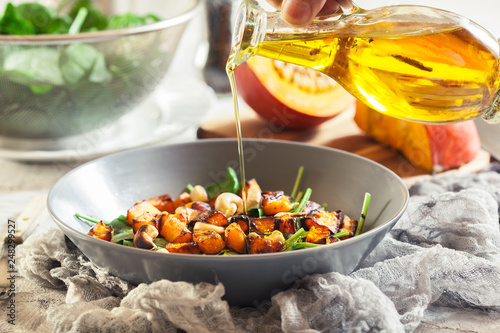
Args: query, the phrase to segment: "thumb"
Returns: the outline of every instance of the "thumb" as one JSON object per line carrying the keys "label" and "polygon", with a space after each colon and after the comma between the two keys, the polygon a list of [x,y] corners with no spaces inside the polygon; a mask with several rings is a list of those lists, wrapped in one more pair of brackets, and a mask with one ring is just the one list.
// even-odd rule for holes
{"label": "thumb", "polygon": [[321,10],[325,4],[326,0],[284,0],[282,4],[281,10],[284,20],[293,25],[298,26],[308,25]]}

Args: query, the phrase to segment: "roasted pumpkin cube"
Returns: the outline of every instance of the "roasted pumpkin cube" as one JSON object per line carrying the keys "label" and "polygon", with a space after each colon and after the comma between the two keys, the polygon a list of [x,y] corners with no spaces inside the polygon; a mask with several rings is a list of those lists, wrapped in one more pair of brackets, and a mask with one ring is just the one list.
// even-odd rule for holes
{"label": "roasted pumpkin cube", "polygon": [[183,223],[185,224],[183,225],[187,225],[188,223],[188,216],[184,214],[180,213],[175,213],[177,214],[172,214]]}
{"label": "roasted pumpkin cube", "polygon": [[198,245],[201,251],[206,254],[216,254],[220,252],[225,248],[226,244],[224,240],[220,234],[214,231],[210,230],[205,230],[207,231],[197,232],[195,231],[193,234],[193,239]]}
{"label": "roasted pumpkin cube", "polygon": [[306,238],[306,242],[312,243],[323,244],[325,239],[331,234],[329,230],[328,229],[318,228],[313,225],[314,226],[311,226],[309,230]]}
{"label": "roasted pumpkin cube", "polygon": [[246,235],[238,223],[234,222],[226,227],[224,236],[227,248],[241,254],[245,253],[246,247]]}
{"label": "roasted pumpkin cube", "polygon": [[133,219],[132,224],[132,226],[134,233],[142,226],[145,225],[150,225],[156,228],[157,230],[158,225],[157,216],[160,214],[154,214],[147,212]]}
{"label": "roasted pumpkin cube", "polygon": [[218,197],[219,197],[221,193],[218,193],[218,194],[209,200],[208,203],[211,207],[214,207]]}
{"label": "roasted pumpkin cube", "polygon": [[237,223],[245,234],[247,234],[249,233],[250,225],[250,219],[248,216],[242,215],[234,215],[236,216],[232,216],[229,221],[231,223]]}
{"label": "roasted pumpkin cube", "polygon": [[284,216],[275,217],[274,219],[275,225],[277,230],[281,231],[282,233],[286,232],[287,233],[294,234],[297,230],[297,222],[296,217],[295,217],[288,215],[282,215]]}
{"label": "roasted pumpkin cube", "polygon": [[321,229],[325,231],[329,231],[333,234],[338,233],[340,223],[339,218],[337,212],[330,212],[323,211],[317,212],[309,215],[301,219],[301,223],[305,230],[309,230],[313,226]]}
{"label": "roasted pumpkin cube", "polygon": [[271,192],[267,191],[262,193],[262,208],[265,215],[274,215],[281,212],[288,212],[292,209],[293,205],[289,198],[285,196],[283,191],[279,191]]}
{"label": "roasted pumpkin cube", "polygon": [[170,195],[166,194],[164,195],[158,196],[151,198],[147,199],[147,201],[151,202],[153,206],[155,206],[158,210],[167,212],[171,214],[175,213],[175,207],[174,202]]}
{"label": "roasted pumpkin cube", "polygon": [[191,221],[191,224],[195,224],[197,222],[203,222],[223,227],[227,226],[229,222],[227,218],[224,214],[219,211],[215,210],[207,210],[209,211],[204,211],[199,214],[198,215],[198,216]]}
{"label": "roasted pumpkin cube", "polygon": [[188,243],[192,241],[192,235],[191,231],[187,228],[186,224],[180,220],[178,215],[173,214],[162,214],[158,220],[158,224],[159,234],[165,238],[167,242],[172,243]]}
{"label": "roasted pumpkin cube", "polygon": [[142,215],[146,213],[150,213],[152,215],[156,215],[160,213],[162,213],[149,201],[139,201],[132,207],[127,211],[127,223],[132,226],[134,217],[135,218],[137,218]]}
{"label": "roasted pumpkin cube", "polygon": [[330,235],[325,239],[325,243],[323,244],[330,244],[335,243],[341,241],[339,238],[332,236],[334,235]]}
{"label": "roasted pumpkin cube", "polygon": [[168,252],[173,253],[194,254],[201,254],[198,244],[193,242],[188,242],[190,243],[170,243],[165,246],[165,248]]}
{"label": "roasted pumpkin cube", "polygon": [[207,202],[199,201],[195,201],[187,204],[186,207],[190,208],[194,210],[202,212],[203,211],[211,210],[212,208]]}
{"label": "roasted pumpkin cube", "polygon": [[182,192],[174,201],[174,207],[176,208],[181,206],[185,206],[187,204],[192,201],[190,196],[189,193],[185,192]]}
{"label": "roasted pumpkin cube", "polygon": [[273,232],[276,228],[275,227],[275,218],[272,216],[265,216],[267,217],[255,218],[251,218],[250,220],[251,226],[251,230],[261,234],[269,234]]}
{"label": "roasted pumpkin cube", "polygon": [[340,241],[338,238],[334,237],[333,236],[330,231],[312,226],[309,230],[308,234],[306,238],[306,242],[320,244],[329,244]]}
{"label": "roasted pumpkin cube", "polygon": [[111,241],[112,237],[113,237],[114,231],[113,227],[110,225],[106,225],[101,221],[100,221],[94,225],[87,234],[96,238],[108,241]]}
{"label": "roasted pumpkin cube", "polygon": [[354,236],[356,230],[358,225],[358,221],[356,220],[351,219],[341,211],[337,211],[338,216],[339,214],[339,218],[341,221],[339,227],[339,232],[345,231],[350,232],[348,236],[341,237],[342,240],[350,238]]}
{"label": "roasted pumpkin cube", "polygon": [[303,213],[307,215],[312,214],[318,212],[322,210],[322,206],[319,204],[315,202],[311,201],[307,201],[306,205],[302,211]]}
{"label": "roasted pumpkin cube", "polygon": [[[251,254],[257,254],[268,253],[281,252],[283,249],[285,240],[280,231],[274,231],[270,236],[262,238],[257,234],[253,232],[248,235],[247,240],[247,252]],[[277,233],[281,234],[280,238]]]}

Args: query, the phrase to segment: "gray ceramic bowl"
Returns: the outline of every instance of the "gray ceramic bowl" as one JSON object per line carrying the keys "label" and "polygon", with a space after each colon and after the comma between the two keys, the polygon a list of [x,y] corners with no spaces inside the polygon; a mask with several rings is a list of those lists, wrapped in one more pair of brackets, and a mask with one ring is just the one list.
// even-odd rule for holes
{"label": "gray ceramic bowl", "polygon": [[263,190],[283,190],[287,193],[291,192],[298,168],[304,165],[303,188],[312,187],[312,200],[328,204],[329,211],[340,209],[353,218],[359,218],[365,192],[371,192],[372,198],[363,234],[348,240],[318,248],[271,254],[230,256],[218,256],[157,253],[115,244],[93,238],[86,235],[90,227],[74,218],[75,213],[94,216],[108,221],[124,213],[138,200],[166,193],[177,196],[188,183],[206,185],[223,177],[228,166],[238,169],[236,140],[216,139],[135,150],[104,157],[88,163],[63,176],[52,189],[48,198],[48,208],[56,223],[89,259],[112,274],[134,283],[149,282],[161,279],[177,281],[223,283],[226,291],[225,299],[231,304],[243,306],[256,305],[272,296],[276,291],[288,288],[297,280],[307,275],[334,271],[347,274],[354,270],[360,261],[370,253],[403,214],[408,202],[408,191],[402,180],[388,169],[367,159],[345,152],[317,146],[279,141],[246,140],[244,145],[247,178],[256,178]]}

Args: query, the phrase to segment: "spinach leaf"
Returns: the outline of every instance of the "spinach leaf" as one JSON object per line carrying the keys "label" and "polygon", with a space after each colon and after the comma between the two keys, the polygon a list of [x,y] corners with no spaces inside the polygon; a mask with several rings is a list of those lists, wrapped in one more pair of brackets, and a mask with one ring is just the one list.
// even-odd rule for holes
{"label": "spinach leaf", "polygon": [[[50,120],[48,116],[39,110],[34,108],[22,108],[24,109],[12,110],[15,112],[10,112],[4,116],[2,116],[2,121],[4,121],[13,127],[14,129],[19,128],[19,133],[22,133],[23,129],[28,125],[32,129],[30,130],[33,135],[38,135],[43,134],[50,129]],[[36,127],[31,125],[36,124]]]}
{"label": "spinach leaf", "polygon": [[16,8],[12,3],[8,3],[5,10],[4,14],[0,21],[0,33],[4,34],[17,35],[32,35],[36,33],[35,27],[33,25],[30,21],[22,17],[18,12]]}
{"label": "spinach leaf", "polygon": [[133,229],[131,226],[126,223],[126,218],[124,215],[120,215],[119,217],[110,222],[110,224],[113,228],[114,229],[114,233],[113,237],[111,241],[116,243],[121,241],[133,239],[134,238],[134,234]]}
{"label": "spinach leaf", "polygon": [[141,16],[136,15],[129,13],[124,14],[112,16],[109,20],[107,29],[116,29],[132,27],[148,24],[154,23],[160,21],[158,17],[153,15]]}
{"label": "spinach leaf", "polygon": [[154,239],[153,242],[157,247],[157,251],[159,249],[165,248],[165,247],[168,243],[165,238],[159,237],[158,237]]}
{"label": "spinach leaf", "polygon": [[21,4],[16,7],[17,13],[21,18],[28,21],[32,24],[35,29],[35,34],[47,33],[50,25],[52,21],[55,17],[55,13],[47,7],[42,5],[38,3],[25,3]]}
{"label": "spinach leaf", "polygon": [[107,28],[108,24],[108,19],[106,15],[99,10],[99,9],[92,5],[91,1],[85,0],[81,0],[76,3],[70,11],[69,16],[73,19],[76,17],[81,7],[85,7],[88,11],[86,19],[81,27],[81,31],[84,32],[99,30],[103,30]]}
{"label": "spinach leaf", "polygon": [[142,16],[129,13],[108,17],[91,3],[93,2],[89,0],[78,0],[72,7],[68,15],[62,15],[58,16],[56,11],[36,2],[31,2],[25,3],[15,6],[11,3],[7,4],[5,11],[0,21],[0,34],[23,35],[68,33],[69,29],[83,7],[86,11],[85,19],[77,31],[85,32],[125,28],[139,26],[156,22],[161,20],[158,16],[151,14]]}
{"label": "spinach leaf", "polygon": [[51,34],[64,34],[69,32],[69,29],[72,23],[72,19],[68,16],[61,16],[63,17],[58,17],[53,19],[46,28],[46,32],[44,33]]}
{"label": "spinach leaf", "polygon": [[100,83],[105,82],[112,80],[112,76],[111,72],[107,69],[106,65],[106,61],[105,57],[102,53],[98,53],[93,67],[91,72],[88,78],[90,82]]}
{"label": "spinach leaf", "polygon": [[123,239],[122,245],[128,246],[131,247],[135,247],[135,246],[132,240],[126,239],[124,241]]}
{"label": "spinach leaf", "polygon": [[31,91],[35,94],[39,94],[41,95],[46,94],[52,90],[53,86],[48,84],[42,84],[40,85],[30,85],[29,87]]}
{"label": "spinach leaf", "polygon": [[79,110],[78,114],[73,114],[69,108],[68,112],[72,115],[67,117],[78,117],[78,119],[71,122],[73,123],[77,123],[83,128],[90,126],[87,124],[95,124],[100,119],[102,119],[102,114],[108,114],[114,110],[114,104],[115,98],[113,95],[111,90],[105,85],[84,80],[70,92],[73,105],[73,110]]}
{"label": "spinach leaf", "polygon": [[[61,57],[61,64],[60,66],[62,75],[66,81],[71,84],[75,84],[85,77],[89,75],[98,62],[99,71],[107,72],[106,65],[101,63],[104,61],[103,56],[95,47],[87,44],[70,44],[64,51]],[[105,80],[100,80],[92,81],[94,82],[101,82]],[[110,75],[101,74],[107,78]]]}
{"label": "spinach leaf", "polygon": [[38,85],[42,84],[61,85],[65,83],[59,67],[60,52],[54,48],[47,48],[41,47],[39,48],[32,48],[20,50],[7,55],[6,55],[3,66],[4,71],[9,77],[14,82],[26,85]]}

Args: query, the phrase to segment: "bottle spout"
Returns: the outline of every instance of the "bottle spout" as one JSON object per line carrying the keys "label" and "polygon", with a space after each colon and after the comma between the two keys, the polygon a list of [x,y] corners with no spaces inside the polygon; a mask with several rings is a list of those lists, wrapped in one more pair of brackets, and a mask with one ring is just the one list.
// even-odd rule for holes
{"label": "bottle spout", "polygon": [[228,62],[228,65],[232,67],[233,70],[240,65],[245,62],[253,55],[255,50],[265,37],[266,29],[267,13],[259,4],[256,0],[243,0],[239,8],[236,17],[232,38],[232,47]]}
{"label": "bottle spout", "polygon": [[261,5],[258,0],[243,0],[237,12],[232,37],[232,46],[227,65],[227,69],[234,70],[240,65],[245,62],[253,55],[259,54],[260,47],[264,39],[273,40],[277,40],[281,39],[283,35],[291,36],[295,35],[299,38],[321,31],[334,29],[342,25],[341,19],[349,16],[353,14],[359,14],[365,11],[349,0],[338,0],[343,13],[336,13],[330,16],[321,17],[313,22],[310,26],[304,27],[295,27],[284,21],[279,11],[267,12]]}

